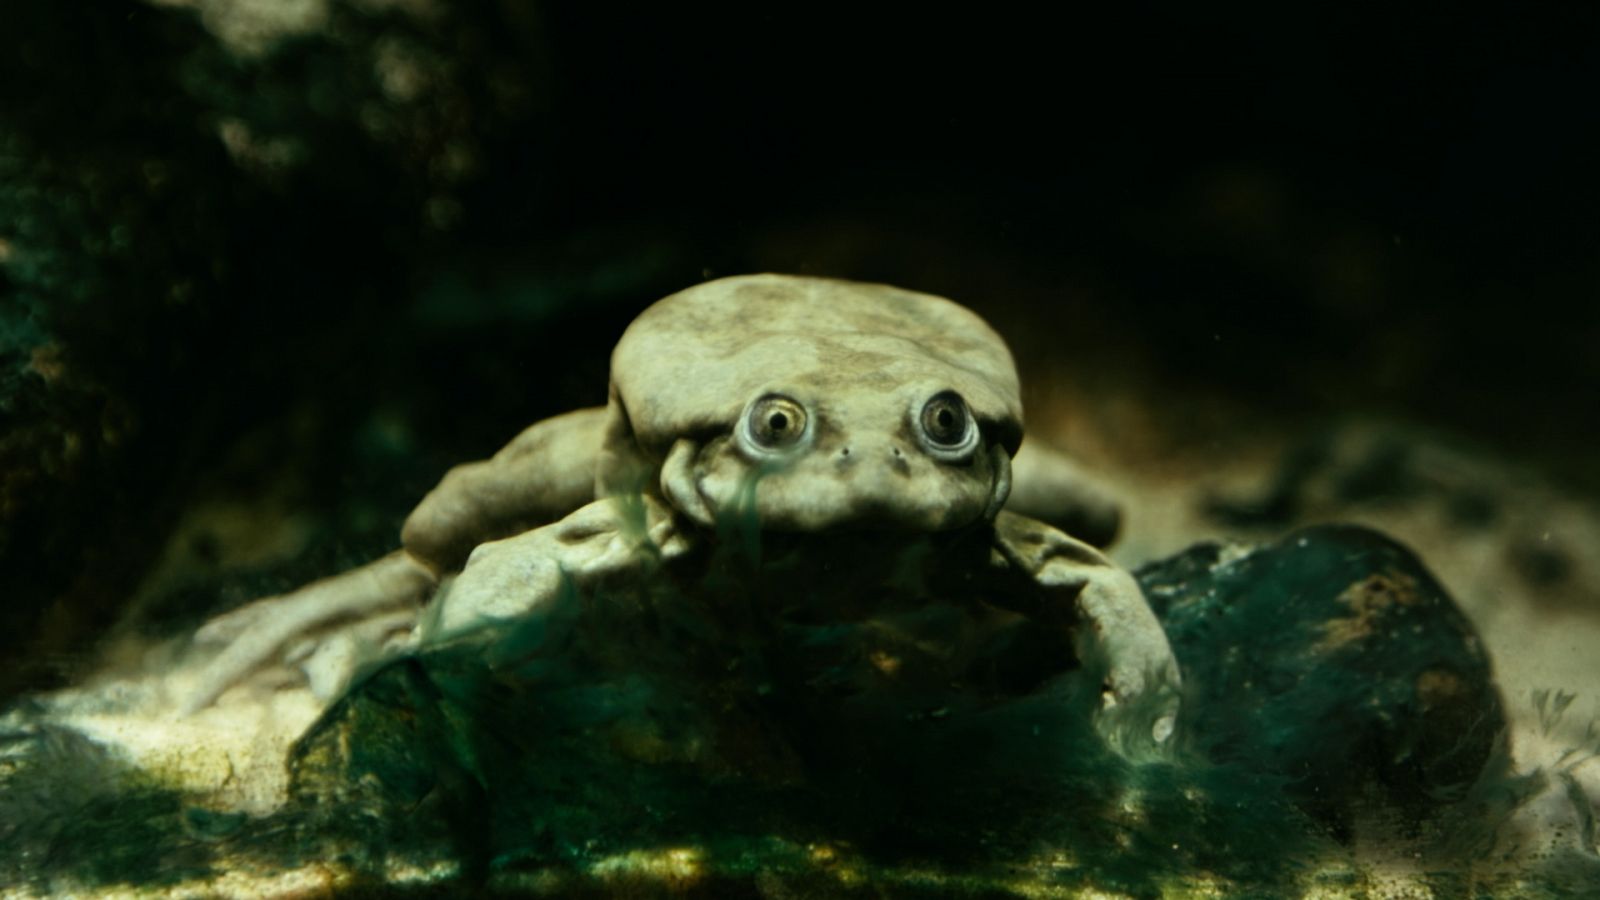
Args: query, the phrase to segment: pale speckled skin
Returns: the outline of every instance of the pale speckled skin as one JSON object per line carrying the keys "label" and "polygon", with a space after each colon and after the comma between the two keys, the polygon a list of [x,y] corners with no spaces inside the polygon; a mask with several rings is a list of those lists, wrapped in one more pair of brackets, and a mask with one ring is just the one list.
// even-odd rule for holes
{"label": "pale speckled skin", "polygon": [[[1097,653],[1109,663],[1108,689],[1121,701],[1159,689],[1166,700],[1152,705],[1158,737],[1169,731],[1179,675],[1167,641],[1132,578],[1093,547],[1033,518],[1004,510],[1023,429],[1017,375],[1005,343],[977,315],[947,300],[883,285],[757,274],[708,282],[663,299],[638,316],[614,350],[609,406],[546,420],[527,429],[491,460],[454,468],[408,518],[401,537],[405,549],[359,569],[228,614],[201,629],[199,642],[223,645],[190,708],[204,706],[255,670],[284,657],[305,660],[310,683],[325,697],[338,691],[358,664],[380,654],[386,637],[374,625],[425,602],[440,577],[459,572],[415,631],[388,634],[390,648],[441,641],[535,608],[570,582],[579,587],[671,562],[712,537],[718,514],[751,503],[762,530],[795,534],[969,535],[993,545],[988,560],[964,575],[986,599],[1077,629],[1083,653]],[[1017,494],[1049,517],[1115,529],[1115,507],[1048,450],[1017,468],[1031,479]],[[795,447],[773,456],[739,435],[746,410],[755,399],[775,393],[800,404],[809,425]],[[930,398],[953,390],[978,426],[975,445],[957,460],[929,446],[918,415]]]}

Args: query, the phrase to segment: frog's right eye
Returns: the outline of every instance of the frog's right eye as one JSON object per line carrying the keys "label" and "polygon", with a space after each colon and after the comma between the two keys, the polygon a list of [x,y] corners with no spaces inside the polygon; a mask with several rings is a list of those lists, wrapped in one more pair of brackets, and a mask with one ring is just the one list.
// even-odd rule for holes
{"label": "frog's right eye", "polygon": [[971,459],[979,444],[979,430],[967,404],[959,394],[947,390],[934,395],[922,408],[916,418],[920,442],[924,450],[936,459],[953,464],[964,464]]}
{"label": "frog's right eye", "polygon": [[798,446],[806,434],[808,419],[805,409],[797,402],[785,396],[772,394],[758,398],[748,409],[744,418],[741,436],[746,446],[757,453],[780,453]]}

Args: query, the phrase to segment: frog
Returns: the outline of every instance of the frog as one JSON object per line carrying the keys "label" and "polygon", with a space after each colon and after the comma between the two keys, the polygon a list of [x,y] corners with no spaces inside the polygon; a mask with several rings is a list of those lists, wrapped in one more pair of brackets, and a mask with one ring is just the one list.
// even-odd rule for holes
{"label": "frog", "polygon": [[1023,412],[1018,371],[1006,343],[979,315],[947,298],[884,284],[799,275],[754,274],[708,280],[653,303],[626,328],[612,354],[607,405],[558,415],[528,427],[491,458],[454,467],[404,520],[398,549],[373,562],[224,614],[199,628],[194,643],[212,652],[183,708],[193,713],[264,670],[298,672],[304,686],[327,703],[338,697],[363,667],[533,614],[566,592],[650,577],[724,538],[730,515],[751,520],[760,539],[795,548],[819,587],[805,596],[826,596],[831,556],[859,564],[874,553],[839,553],[841,547],[936,547],[918,557],[939,582],[1069,633],[1079,656],[1101,660],[1103,705],[1147,710],[1150,737],[1165,742],[1174,726],[1182,677],[1166,636],[1133,577],[1102,551],[1118,524],[1116,502],[1065,455],[1033,441],[1023,450]]}

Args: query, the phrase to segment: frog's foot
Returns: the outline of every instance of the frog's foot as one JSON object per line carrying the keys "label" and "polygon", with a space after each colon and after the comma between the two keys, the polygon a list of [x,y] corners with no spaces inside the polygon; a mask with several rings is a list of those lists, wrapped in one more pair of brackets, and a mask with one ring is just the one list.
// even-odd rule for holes
{"label": "frog's foot", "polygon": [[690,546],[689,536],[678,528],[671,510],[651,496],[625,495],[594,501],[558,522],[510,538],[481,545],[474,550],[462,572],[440,597],[437,619],[424,625],[420,638],[423,643],[437,643],[532,612],[552,600],[568,585],[582,590],[608,579],[641,575],[655,565],[684,553]]}
{"label": "frog's foot", "polygon": [[1170,735],[1173,725],[1181,676],[1169,642],[1131,574],[1119,568],[1092,571],[1078,597],[1077,606],[1081,619],[1090,626],[1083,635],[1092,653],[1099,653],[1107,667],[1106,684],[1110,701],[1116,704],[1149,703],[1160,697],[1154,737],[1159,741]]}
{"label": "frog's foot", "polygon": [[[1181,686],[1179,668],[1163,631],[1146,605],[1133,577],[1120,569],[1108,577],[1091,580],[1079,596],[1078,607],[1081,618],[1091,627],[1079,632],[1080,657],[1097,661],[1106,667],[1101,728],[1123,745],[1148,739],[1160,744],[1166,742],[1176,728]],[[1137,609],[1127,600],[1131,596],[1137,600]]]}
{"label": "frog's foot", "polygon": [[1059,617],[1076,623],[1080,658],[1105,666],[1106,724],[1120,730],[1134,717],[1140,723],[1135,729],[1161,744],[1172,735],[1176,721],[1182,677],[1166,636],[1133,577],[1095,549],[1043,523],[1007,512],[996,518],[996,548],[1009,567],[1028,577],[1045,596],[1037,612],[1048,619]]}
{"label": "frog's foot", "polygon": [[258,600],[205,624],[194,634],[196,649],[218,649],[202,666],[194,684],[180,705],[186,715],[211,705],[224,692],[260,673],[286,666],[301,670],[316,697],[326,701],[341,691],[360,664],[393,644],[396,636],[408,634],[415,622],[417,609],[437,582],[429,570],[401,550],[366,565],[314,583],[287,594]]}

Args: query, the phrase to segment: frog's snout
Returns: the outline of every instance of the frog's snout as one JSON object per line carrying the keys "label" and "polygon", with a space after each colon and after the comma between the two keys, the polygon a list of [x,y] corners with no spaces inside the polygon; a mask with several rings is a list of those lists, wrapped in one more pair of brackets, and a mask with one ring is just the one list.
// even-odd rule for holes
{"label": "frog's snout", "polygon": [[882,447],[865,448],[847,443],[832,454],[832,460],[836,473],[840,476],[873,480],[880,474],[876,469],[901,477],[911,477],[912,471],[907,449],[895,443],[889,443]]}

